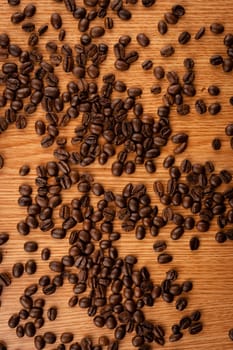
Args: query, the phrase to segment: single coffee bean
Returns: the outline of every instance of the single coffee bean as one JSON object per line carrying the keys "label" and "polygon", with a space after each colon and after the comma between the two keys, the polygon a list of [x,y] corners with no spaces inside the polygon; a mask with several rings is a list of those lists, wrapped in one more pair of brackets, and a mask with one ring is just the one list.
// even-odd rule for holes
{"label": "single coffee bean", "polygon": [[226,241],[227,237],[227,235],[223,232],[217,232],[215,236],[215,240],[219,243],[224,243]]}
{"label": "single coffee bean", "polygon": [[171,45],[165,45],[160,51],[161,56],[164,57],[168,57],[172,56],[175,52],[175,50],[173,46]]}
{"label": "single coffee bean", "polygon": [[8,326],[11,328],[16,328],[20,321],[20,318],[18,314],[15,313],[9,318],[8,322]]}
{"label": "single coffee bean", "polygon": [[11,6],[16,6],[20,4],[20,0],[8,0],[8,4]]}
{"label": "single coffee bean", "polygon": [[36,6],[33,4],[29,4],[27,5],[26,5],[23,11],[23,12],[25,16],[25,17],[29,18],[34,16],[36,12]]}
{"label": "single coffee bean", "polygon": [[160,254],[159,254],[157,259],[158,261],[158,263],[163,264],[171,262],[173,258],[172,257],[170,254],[166,253],[162,253]]}
{"label": "single coffee bean", "polygon": [[195,103],[195,108],[198,114],[204,114],[206,112],[207,108],[205,103],[202,99],[198,99]]}
{"label": "single coffee bean", "polygon": [[36,262],[33,260],[31,259],[27,261],[25,265],[25,272],[30,275],[34,274],[36,272],[37,266]]}
{"label": "single coffee bean", "polygon": [[0,169],[2,169],[4,165],[4,159],[2,155],[0,153]]}
{"label": "single coffee bean", "polygon": [[182,288],[183,292],[187,292],[191,291],[193,286],[191,281],[186,281],[182,284]]}
{"label": "single coffee bean", "polygon": [[105,29],[103,27],[99,26],[95,26],[91,28],[90,33],[91,37],[93,38],[97,38],[103,36],[105,33]]}
{"label": "single coffee bean", "polygon": [[214,55],[212,56],[211,56],[210,60],[210,64],[215,66],[219,65],[223,63],[223,57],[220,55]]}
{"label": "single coffee bean", "polygon": [[143,47],[145,47],[149,45],[150,44],[150,40],[147,35],[143,33],[139,33],[138,35],[137,33],[136,39],[140,46],[141,45]]}
{"label": "single coffee bean", "polygon": [[25,252],[33,252],[37,251],[38,247],[38,246],[37,242],[33,241],[27,241],[26,243],[25,241],[24,248]]}
{"label": "single coffee bean", "polygon": [[53,344],[55,343],[57,338],[55,334],[56,333],[51,332],[47,331],[49,332],[45,332],[43,336],[44,340],[46,344]]}
{"label": "single coffee bean", "polygon": [[50,321],[54,321],[57,317],[57,309],[56,307],[52,307],[50,308],[49,308],[47,312],[47,316]]}
{"label": "single coffee bean", "polygon": [[229,330],[228,335],[231,341],[232,340],[233,342],[233,328]]}
{"label": "single coffee bean", "polygon": [[162,35],[165,35],[166,34],[168,30],[168,26],[166,22],[164,20],[160,20],[157,25],[158,32]]}
{"label": "single coffee bean", "polygon": [[46,344],[44,339],[43,336],[39,335],[38,335],[34,337],[34,344],[36,349],[38,350],[42,350],[45,346],[45,344]]}
{"label": "single coffee bean", "polygon": [[29,337],[34,337],[35,333],[36,333],[36,329],[34,323],[32,322],[27,322],[24,326],[25,335],[27,335]]}
{"label": "single coffee bean", "polygon": [[153,245],[153,248],[155,252],[160,252],[164,251],[167,247],[167,246],[166,242],[162,240],[160,240],[156,241]]}
{"label": "single coffee bean", "polygon": [[205,27],[204,26],[200,27],[200,28],[197,32],[194,37],[196,41],[197,40],[200,40],[201,38],[205,33]]}
{"label": "single coffee bean", "polygon": [[188,303],[186,298],[182,297],[181,297],[177,299],[176,304],[176,309],[180,311],[184,310],[186,308]]}
{"label": "single coffee bean", "polygon": [[12,273],[13,277],[17,278],[21,277],[24,271],[24,265],[21,263],[15,263],[12,268]]}
{"label": "single coffee bean", "polygon": [[216,102],[217,103],[213,103],[208,106],[208,111],[211,115],[215,115],[219,113],[221,111],[221,107],[220,103]]}
{"label": "single coffee bean", "polygon": [[220,23],[219,23],[215,22],[217,23],[212,23],[210,26],[210,31],[215,34],[220,34],[224,32],[224,25]]}
{"label": "single coffee bean", "polygon": [[11,283],[11,278],[9,274],[10,273],[5,272],[1,272],[3,273],[0,273],[0,285],[8,287],[6,286],[9,286]]}
{"label": "single coffee bean", "polygon": [[189,328],[189,333],[192,335],[196,334],[202,331],[203,327],[202,323],[200,322],[196,322],[198,323],[192,324]]}
{"label": "single coffee bean", "polygon": [[164,78],[165,74],[164,68],[161,66],[156,66],[153,71],[154,76],[159,80],[163,78]]}
{"label": "single coffee bean", "polygon": [[16,328],[16,334],[18,338],[22,338],[24,335],[24,327],[22,325],[18,325]]}
{"label": "single coffee bean", "polygon": [[0,245],[2,245],[6,243],[9,239],[9,234],[4,232],[5,233],[0,233]]}
{"label": "single coffee bean", "polygon": [[45,260],[49,260],[50,256],[51,253],[49,248],[44,248],[41,252],[41,259],[47,261]]}
{"label": "single coffee bean", "polygon": [[191,238],[189,242],[190,250],[197,250],[199,247],[200,243],[199,238],[194,236],[194,237]]}
{"label": "single coffee bean", "polygon": [[178,42],[183,45],[184,45],[190,41],[191,37],[190,33],[186,31],[185,31],[181,33],[178,38]]}
{"label": "single coffee bean", "polygon": [[178,22],[179,18],[180,17],[176,16],[173,12],[168,12],[164,14],[164,18],[167,23],[170,24],[176,24]]}
{"label": "single coffee bean", "polygon": [[65,344],[68,343],[72,342],[74,335],[73,337],[73,333],[69,332],[65,332],[63,333],[62,333],[60,338],[61,342]]}
{"label": "single coffee bean", "polygon": [[218,86],[214,85],[210,85],[208,88],[208,93],[212,96],[218,96],[220,93],[220,88]]}
{"label": "single coffee bean", "polygon": [[218,138],[216,138],[212,140],[212,148],[215,150],[220,150],[221,148],[221,140]]}
{"label": "single coffee bean", "polygon": [[61,28],[62,24],[62,19],[59,13],[53,13],[51,16],[50,20],[52,25],[54,28],[55,29],[57,30]]}

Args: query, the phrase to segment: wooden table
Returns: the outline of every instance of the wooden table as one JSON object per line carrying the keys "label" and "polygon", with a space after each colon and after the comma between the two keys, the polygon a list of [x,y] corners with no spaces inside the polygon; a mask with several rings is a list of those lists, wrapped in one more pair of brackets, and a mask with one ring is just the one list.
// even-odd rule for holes
{"label": "wooden table", "polygon": [[[127,82],[128,86],[140,85],[143,89],[143,103],[146,114],[155,116],[157,107],[162,104],[162,94],[155,96],[150,93],[150,88],[156,81],[151,70],[146,72],[140,67],[144,59],[152,59],[155,65],[164,65],[166,71],[174,70],[181,74],[185,71],[183,65],[184,58],[191,57],[195,60],[195,67],[197,96],[209,103],[220,100],[223,111],[214,117],[207,113],[201,116],[196,113],[194,107],[194,99],[186,99],[191,106],[191,113],[187,116],[179,116],[173,111],[171,115],[172,128],[174,133],[182,131],[189,133],[189,145],[186,151],[176,157],[176,165],[185,157],[194,162],[202,162],[208,159],[214,161],[217,171],[223,168],[233,171],[232,154],[229,139],[224,132],[225,125],[233,121],[232,110],[229,99],[233,92],[232,73],[223,73],[221,68],[210,66],[209,57],[214,53],[225,54],[226,49],[223,44],[224,35],[233,31],[232,20],[233,4],[232,0],[180,1],[185,7],[187,14],[175,25],[169,25],[168,35],[162,36],[157,33],[157,23],[176,1],[158,0],[155,5],[148,9],[143,8],[140,2],[137,6],[127,5],[134,12],[131,22],[120,21],[113,13],[109,14],[114,20],[114,29],[106,31],[105,36],[96,41],[109,43],[109,56],[101,67],[101,77],[114,69],[113,43],[117,42],[119,36],[127,33],[133,38],[129,48],[139,50],[140,58],[127,72],[115,72],[117,77]],[[169,250],[173,253],[174,261],[168,265],[157,265],[156,255],[152,248],[155,238],[148,235],[143,241],[137,241],[133,232],[122,234],[122,238],[117,244],[120,255],[135,254],[138,258],[138,266],[147,265],[154,281],[161,282],[169,268],[177,268],[180,282],[190,278],[195,288],[188,294],[189,306],[180,313],[175,310],[174,303],[168,304],[160,300],[151,308],[146,308],[147,317],[152,321],[159,322],[165,326],[167,337],[170,333],[170,326],[179,321],[180,317],[197,309],[201,309],[204,328],[200,334],[192,336],[185,332],[183,339],[176,343],[166,342],[164,349],[183,350],[229,350],[233,348],[233,344],[228,337],[228,331],[233,325],[232,307],[233,265],[232,242],[217,244],[214,238],[217,227],[213,225],[208,233],[187,232],[179,241],[171,241],[169,237],[171,226],[167,225],[161,232],[159,237],[167,239]],[[0,338],[7,342],[9,350],[33,349],[33,339],[26,337],[19,339],[15,336],[15,331],[8,328],[7,322],[10,315],[20,310],[19,298],[28,284],[36,282],[42,274],[51,274],[48,268],[48,263],[40,260],[41,248],[48,246],[52,249],[52,258],[57,259],[67,252],[68,243],[51,239],[49,234],[34,230],[29,237],[20,236],[16,229],[17,222],[25,218],[26,210],[17,205],[19,185],[25,182],[34,186],[35,170],[37,165],[53,159],[54,146],[44,150],[40,145],[40,137],[34,133],[34,125],[36,118],[44,118],[44,113],[40,108],[36,114],[28,118],[28,128],[19,130],[12,126],[0,137],[0,153],[5,157],[5,166],[0,171],[0,223],[1,231],[7,231],[10,235],[9,243],[1,247],[4,257],[0,271],[11,271],[12,264],[17,261],[25,262],[30,256],[39,261],[36,275],[29,276],[25,275],[19,279],[14,279],[10,287],[5,288],[1,297],[0,324]],[[58,306],[59,312],[57,320],[53,323],[47,321],[41,332],[54,329],[58,335],[63,331],[72,330],[75,334],[75,340],[79,341],[83,336],[90,335],[96,342],[99,335],[108,334],[112,337],[113,333],[104,329],[97,329],[93,324],[92,319],[86,316],[86,312],[77,307],[72,309],[67,307],[67,301],[71,292],[71,286],[67,283],[54,295],[47,298],[46,309],[52,305]],[[80,171],[94,174],[95,181],[104,184],[106,188],[120,194],[123,187],[129,182],[135,184],[143,182],[147,187],[153,202],[158,204],[158,200],[153,191],[153,182],[160,179],[165,182],[169,176],[162,166],[163,158],[172,152],[174,146],[170,141],[163,151],[163,155],[156,162],[158,170],[152,176],[146,173],[143,166],[138,166],[136,172],[130,176],[123,175],[118,179],[111,175],[112,158],[103,166],[99,166],[98,162]],[[61,13],[67,34],[66,42],[73,45],[79,41],[79,35],[76,22],[66,10],[63,3],[42,0],[36,2],[37,12],[33,19],[37,29],[41,24],[49,23],[50,13],[57,11]],[[6,1],[0,0],[0,32],[7,32],[13,41],[26,49],[28,34],[21,31],[20,26],[11,24],[9,20],[13,12],[24,7],[27,2],[23,0],[17,8],[9,7]],[[40,39],[40,46],[46,58],[45,43],[49,40],[57,40],[58,34],[50,25],[48,32]],[[39,241],[39,252],[29,254],[24,252],[23,245],[28,238]],[[151,38],[151,44],[142,50],[136,42],[136,34],[140,32],[144,32]],[[162,46],[169,43],[174,44],[176,51],[172,57],[165,59],[160,56],[159,51]],[[188,30],[192,36],[192,41],[183,47],[177,43],[177,36],[183,30]],[[223,22],[226,32],[218,36],[210,32],[209,27],[212,22]],[[189,251],[189,238],[196,233],[201,239],[200,249],[194,252]],[[59,66],[57,70],[60,80],[59,86],[64,89],[72,75],[63,73]],[[61,129],[61,135],[67,136],[69,141],[78,120],[73,120],[66,128]],[[217,97],[210,97],[206,89],[213,83],[221,87],[221,94]],[[19,177],[19,168],[24,164],[30,164],[31,173],[25,178]],[[220,137],[223,147],[217,152],[212,149],[211,142],[214,137]],[[206,26],[206,33],[200,41],[195,41],[193,37],[202,25]],[[75,188],[62,194],[64,202],[69,202],[77,193]],[[130,335],[119,345],[122,350],[132,348]],[[167,84],[165,80],[161,84],[164,93]],[[48,345],[48,350],[55,347]],[[99,18],[96,23],[103,22]]]}

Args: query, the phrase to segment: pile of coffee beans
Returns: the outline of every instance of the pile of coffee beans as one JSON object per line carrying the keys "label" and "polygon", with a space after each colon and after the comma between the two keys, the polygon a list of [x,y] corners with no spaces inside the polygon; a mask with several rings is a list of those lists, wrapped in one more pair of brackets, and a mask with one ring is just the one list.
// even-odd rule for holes
{"label": "pile of coffee beans", "polygon": [[[115,70],[101,76],[101,65],[108,60],[110,48],[104,41],[105,31],[114,28],[114,12],[122,21],[129,21],[139,0],[129,0],[124,3],[120,0],[85,0],[80,5],[74,0],[64,0],[64,9],[70,13],[77,22],[78,34],[77,44],[68,44],[61,13],[53,11],[38,29],[33,18],[40,15],[36,5],[31,3],[19,8],[20,0],[7,0],[11,10],[10,22],[28,35],[26,50],[15,44],[7,33],[0,33],[0,58],[2,62],[0,70],[0,134],[4,133],[12,124],[18,129],[27,128],[28,118],[34,118],[34,129],[42,148],[49,149],[53,144],[53,154],[47,163],[36,165],[35,189],[24,180],[19,187],[18,205],[25,211],[25,217],[17,223],[17,232],[24,240],[23,250],[32,257],[25,262],[16,261],[9,270],[0,272],[0,293],[11,284],[11,280],[22,278],[26,275],[36,275],[40,261],[33,259],[33,254],[39,250],[41,259],[47,266],[47,273],[34,280],[19,297],[19,308],[8,319],[8,327],[15,330],[17,338],[32,337],[35,349],[40,350],[51,344],[55,344],[57,350],[99,350],[103,349],[116,350],[120,348],[121,340],[130,333],[132,345],[140,350],[150,350],[154,344],[164,345],[166,341],[177,342],[187,333],[194,335],[202,331],[201,310],[184,311],[190,302],[187,294],[194,288],[191,280],[180,281],[179,270],[168,268],[164,279],[155,283],[147,265],[139,268],[137,256],[131,255],[121,256],[116,245],[122,234],[132,232],[137,241],[150,236],[158,267],[176,260],[176,256],[169,248],[168,240],[179,240],[188,232],[195,231],[189,239],[188,245],[191,252],[200,249],[202,234],[217,224],[218,230],[212,236],[219,243],[233,240],[233,197],[232,174],[226,168],[216,172],[214,163],[207,159],[204,164],[192,162],[185,157],[179,164],[176,158],[189,147],[189,135],[185,132],[172,132],[171,111],[181,118],[189,114],[193,107],[193,114],[215,116],[223,111],[220,102],[216,99],[222,91],[216,83],[208,86],[208,95],[215,100],[208,104],[198,93],[195,86],[195,60],[191,57],[185,58],[183,64],[185,72],[182,76],[174,69],[167,70],[148,57],[141,64],[142,71],[151,73],[153,82],[149,91],[157,98],[161,95],[161,104],[155,104],[155,115],[144,114],[143,89],[140,85],[134,86],[117,78],[118,71],[128,71],[140,57],[141,51],[150,46],[151,38],[141,30],[134,34],[138,49],[131,48],[132,37],[127,33],[118,37],[118,41],[112,44]],[[83,337],[68,331],[58,334],[54,325],[60,310],[56,305],[47,308],[46,301],[61,288],[66,281],[70,284],[72,291],[67,301],[68,308],[84,308],[96,327],[112,330],[112,338],[100,335],[96,344],[90,336]],[[143,307],[153,307],[158,299],[173,306],[177,312],[182,312],[176,324],[170,325],[170,333],[166,334],[164,325],[150,321],[145,314]],[[130,178],[120,193],[109,190],[102,184],[95,181],[95,173],[83,171],[87,166],[89,171],[93,163],[102,166],[112,159],[111,172],[114,177],[120,177],[124,172]],[[163,158],[163,170],[168,174],[168,181],[152,180],[154,193],[149,193],[144,183],[132,184],[130,177],[142,164],[147,173],[152,174],[158,171],[157,163],[169,141],[172,145],[172,153]],[[164,36],[187,14],[183,5],[175,4],[156,22],[159,35]],[[226,33],[223,40],[227,56],[216,53],[206,60],[213,66],[221,66],[224,74],[233,70],[233,34]],[[59,243],[66,241],[68,248],[66,253],[58,259],[52,259],[50,245],[40,251],[40,242],[33,239],[33,233],[37,229]],[[177,44],[190,46],[193,40],[200,41],[208,29],[202,26],[193,37],[187,29],[177,33]],[[168,59],[175,54],[175,46],[167,42],[158,51],[158,55]],[[218,22],[210,23],[208,30],[214,37],[224,33],[224,25]],[[78,121],[70,140],[60,133],[76,118]],[[49,29],[54,31],[58,39],[47,41],[44,48],[40,47],[40,41]],[[68,203],[63,201],[63,192],[76,187],[76,196]],[[31,170],[29,165],[23,163],[17,173],[26,179]],[[225,133],[230,139],[230,145],[233,149],[233,123],[227,123]],[[220,151],[222,144],[222,139],[216,136],[211,143],[213,151]],[[172,226],[169,237],[162,239],[157,237],[166,225]],[[144,10],[158,5],[155,0],[141,0]],[[0,246],[6,244],[11,235],[3,231],[0,235]],[[61,91],[59,69],[67,81],[66,89]],[[52,329],[45,332],[42,326],[50,321]],[[44,119],[38,119],[37,112],[42,109]],[[4,165],[4,157],[0,154],[0,170]],[[0,350],[8,349],[3,340],[0,344]],[[233,329],[229,333],[229,338],[233,341]],[[0,251],[0,264],[3,258],[3,251]],[[232,96],[229,101],[233,104]]]}

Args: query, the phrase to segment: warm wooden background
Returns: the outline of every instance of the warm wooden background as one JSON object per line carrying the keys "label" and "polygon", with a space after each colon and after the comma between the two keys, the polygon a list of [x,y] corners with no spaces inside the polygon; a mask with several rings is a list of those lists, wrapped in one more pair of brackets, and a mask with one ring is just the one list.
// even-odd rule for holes
{"label": "warm wooden background", "polygon": [[[185,131],[190,135],[189,147],[184,154],[177,156],[177,165],[184,156],[198,163],[209,159],[215,161],[217,169],[226,168],[233,170],[232,159],[233,151],[230,147],[229,140],[224,134],[224,127],[228,122],[233,121],[232,108],[227,101],[233,93],[232,73],[224,74],[220,68],[210,67],[208,61],[211,54],[226,52],[222,42],[224,34],[217,36],[210,33],[209,27],[212,22],[219,21],[225,25],[225,33],[233,32],[233,0],[179,1],[186,7],[186,15],[174,26],[170,25],[168,34],[163,37],[157,33],[157,23],[176,1],[170,0],[157,0],[156,6],[146,10],[139,4],[133,8],[133,19],[129,22],[122,22],[111,13],[114,20],[114,29],[110,31],[100,40],[110,44],[110,51],[107,61],[102,65],[101,74],[113,70],[112,46],[122,34],[129,33],[132,37],[131,49],[136,48],[140,50],[140,59],[125,73],[116,72],[117,77],[126,81],[129,87],[138,84],[144,89],[143,100],[146,113],[155,115],[157,106],[161,104],[161,95],[156,97],[150,94],[150,87],[155,81],[151,71],[145,72],[141,69],[141,62],[147,58],[153,59],[154,65],[162,64],[169,70],[184,72],[183,61],[184,57],[194,57],[196,64],[196,77],[197,97],[203,97],[207,102],[222,101],[222,112],[216,116],[205,115],[200,117],[193,111],[194,98],[191,102],[193,112],[185,118],[172,113],[172,124],[174,132]],[[216,229],[213,225],[210,232],[201,234],[201,247],[197,252],[191,253],[188,246],[189,237],[197,232],[187,232],[181,240],[173,242],[168,238],[169,249],[174,255],[174,261],[166,266],[158,266],[152,247],[154,240],[149,236],[142,242],[136,241],[133,233],[124,233],[118,244],[121,255],[132,253],[138,256],[140,266],[147,264],[155,281],[161,281],[169,268],[176,267],[180,274],[179,282],[191,278],[194,283],[194,289],[189,295],[189,307],[181,313],[176,311],[174,306],[159,301],[153,308],[147,310],[149,319],[161,322],[165,327],[169,336],[169,326],[178,321],[180,317],[196,309],[201,309],[203,314],[204,330],[199,335],[191,336],[186,332],[182,340],[177,343],[166,343],[164,349],[183,350],[202,350],[206,349],[219,350],[233,349],[233,344],[228,337],[228,329],[233,327],[232,302],[233,278],[233,265],[232,242],[228,242],[223,245],[217,244],[214,239]],[[0,183],[0,230],[9,232],[11,240],[2,249],[4,253],[4,260],[0,267],[0,271],[9,270],[14,262],[19,261],[25,262],[29,257],[38,258],[43,247],[48,246],[52,249],[52,257],[58,257],[67,252],[68,244],[51,240],[49,234],[36,231],[27,237],[39,241],[39,249],[37,253],[27,254],[23,252],[24,237],[19,236],[16,230],[16,225],[19,220],[24,218],[26,211],[17,205],[18,187],[23,181],[34,185],[35,166],[52,159],[52,148],[45,150],[40,147],[40,138],[34,134],[34,122],[37,117],[43,117],[43,111],[38,111],[36,115],[29,117],[28,129],[18,130],[11,126],[0,138],[0,153],[5,157],[5,167],[1,170]],[[59,309],[59,315],[55,323],[46,323],[41,331],[56,329],[57,335],[66,330],[73,330],[76,335],[75,340],[79,341],[84,335],[91,335],[96,342],[98,336],[112,333],[97,329],[79,308],[68,309],[67,304],[71,289],[70,285],[66,285],[54,295],[48,298],[46,306],[57,305]],[[17,339],[14,331],[8,328],[7,321],[12,312],[20,311],[19,297],[28,284],[36,281],[42,273],[49,273],[47,262],[42,262],[38,259],[38,273],[34,276],[28,277],[24,276],[5,290],[1,298],[2,304],[0,311],[0,338],[7,342],[9,350],[33,349],[32,338]],[[116,192],[120,192],[127,182],[146,183],[150,192],[155,179],[167,179],[167,175],[161,166],[163,158],[173,150],[170,142],[157,162],[158,171],[152,176],[145,173],[143,167],[138,167],[136,173],[128,178],[124,175],[119,179],[113,178],[110,173],[112,158],[103,168],[96,164],[84,170],[94,175],[95,179]],[[38,13],[32,18],[38,28],[41,24],[49,23],[50,13],[57,11],[63,14],[64,27],[67,31],[66,41],[73,44],[80,40],[76,22],[66,10],[63,4],[50,0],[35,1]],[[0,0],[0,32],[5,31],[10,34],[12,41],[26,48],[26,41],[28,34],[21,32],[20,25],[15,26],[8,22],[13,11],[24,8],[27,1],[22,0],[20,6],[13,8],[8,5],[6,0]],[[206,34],[198,43],[193,39],[184,47],[177,44],[178,33],[187,28],[193,36],[202,25],[206,26]],[[161,58],[158,51],[165,43],[173,43],[177,49],[175,55],[168,59]],[[135,40],[137,32],[145,32],[151,39],[151,45],[141,51]],[[50,27],[46,35],[39,41],[43,48],[47,40],[57,40],[58,33]],[[221,94],[218,98],[208,96],[207,87],[215,82],[221,89]],[[28,178],[21,178],[18,174],[19,167],[23,164],[29,164],[32,170]],[[216,135],[222,139],[222,151],[214,152],[211,147],[211,141]],[[62,134],[71,136],[77,120],[62,130]],[[71,75],[64,75],[59,67],[61,88],[66,84]],[[75,189],[64,193],[64,201],[68,203],[75,194]],[[129,336],[119,347],[123,350],[132,348]],[[169,237],[169,225],[159,235],[164,238]],[[153,196],[154,204],[157,199]]]}

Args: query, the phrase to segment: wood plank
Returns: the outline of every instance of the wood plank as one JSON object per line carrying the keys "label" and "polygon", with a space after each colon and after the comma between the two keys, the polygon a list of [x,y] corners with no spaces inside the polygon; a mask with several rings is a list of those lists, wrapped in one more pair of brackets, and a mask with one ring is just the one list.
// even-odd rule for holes
{"label": "wood plank", "polygon": [[[217,101],[221,102],[222,112],[213,117],[207,113],[201,116],[196,114],[194,106],[195,98],[185,98],[191,107],[191,113],[186,116],[178,116],[173,108],[170,118],[174,133],[182,131],[189,133],[189,145],[186,151],[176,157],[176,166],[186,157],[195,162],[214,161],[217,171],[223,168],[233,171],[232,152],[229,139],[224,132],[226,124],[233,121],[232,110],[229,100],[233,93],[232,73],[223,73],[220,67],[210,67],[209,60],[210,56],[218,53],[226,56],[226,49],[223,44],[224,35],[233,31],[233,0],[219,0],[195,1],[181,0],[180,4],[185,5],[186,15],[175,25],[169,25],[168,33],[163,37],[157,33],[157,23],[176,1],[157,0],[155,5],[148,9],[143,8],[140,1],[137,5],[126,4],[133,14],[131,21],[121,21],[110,9],[107,14],[114,19],[114,28],[106,31],[105,36],[96,40],[97,43],[104,42],[110,46],[107,60],[101,66],[101,73],[97,85],[102,86],[102,75],[114,71],[117,78],[126,82],[128,87],[140,85],[143,89],[142,101],[144,108],[144,114],[156,117],[156,110],[162,103],[162,97],[167,87],[166,80],[161,81],[162,93],[154,97],[150,92],[150,87],[157,82],[151,71],[142,71],[141,64],[145,59],[152,59],[154,65],[163,65],[167,71],[176,70],[181,77],[184,72],[183,62],[186,57],[192,57],[195,61],[195,66],[197,98],[203,98],[208,104]],[[186,233],[179,241],[172,241],[169,237],[172,225],[168,224],[158,236],[168,241],[168,251],[173,253],[174,261],[168,265],[158,265],[152,248],[155,238],[149,235],[142,241],[136,241],[134,232],[124,233],[116,245],[122,258],[127,254],[135,254],[138,258],[138,267],[148,266],[153,281],[160,283],[168,269],[177,268],[179,275],[178,283],[188,279],[193,280],[194,289],[188,295],[189,304],[186,310],[179,313],[173,304],[167,304],[160,299],[152,308],[145,308],[148,319],[160,323],[165,327],[167,338],[172,324],[177,323],[181,317],[197,309],[202,310],[204,329],[199,335],[191,336],[185,330],[183,339],[176,343],[166,342],[164,349],[183,350],[228,350],[232,349],[232,343],[228,337],[228,331],[233,325],[232,309],[233,265],[232,242],[228,241],[222,245],[217,244],[214,239],[217,225],[212,224],[209,233],[197,233],[195,229]],[[36,166],[53,159],[55,145],[47,149],[40,148],[40,136],[35,135],[34,124],[36,119],[45,119],[45,112],[39,107],[37,112],[28,118],[28,128],[19,131],[12,125],[0,138],[0,153],[5,157],[5,167],[1,169],[0,184],[0,230],[10,232],[10,241],[1,248],[4,256],[0,271],[10,271],[13,263],[17,261],[26,262],[30,257],[38,261],[38,270],[35,275],[14,279],[10,287],[6,288],[1,297],[0,338],[7,342],[9,350],[33,349],[33,339],[26,337],[19,339],[15,336],[15,331],[8,328],[7,322],[11,313],[20,311],[19,297],[30,283],[35,283],[42,274],[53,275],[48,267],[48,262],[40,261],[40,252],[45,247],[50,247],[52,251],[52,259],[59,259],[68,252],[69,242],[51,239],[50,234],[35,230],[27,237],[20,236],[16,229],[17,223],[25,218],[26,211],[17,205],[19,185],[25,182],[31,184],[35,190]],[[87,317],[86,312],[78,307],[71,309],[66,305],[72,291],[72,286],[66,282],[54,295],[46,298],[46,310],[53,305],[58,306],[58,319],[52,323],[47,321],[38,334],[54,329],[58,336],[64,331],[74,331],[76,342],[85,336],[90,336],[97,342],[98,337],[105,334],[113,338],[113,332],[105,329],[99,329],[94,326],[91,318]],[[147,187],[153,202],[163,209],[153,191],[153,181],[158,180],[167,181],[170,175],[162,166],[164,157],[173,152],[174,146],[170,140],[156,162],[157,170],[154,175],[147,174],[143,166],[137,166],[137,170],[132,176],[122,175],[119,179],[111,176],[111,164],[116,157],[109,160],[103,167],[96,163],[79,171],[92,174],[96,182],[104,184],[105,188],[120,194],[125,185],[130,182],[134,184],[144,183]],[[65,42],[74,45],[79,42],[80,34],[77,28],[77,21],[66,10],[63,2],[36,0],[37,12],[33,19],[37,29],[43,24],[50,24],[50,14],[57,11],[62,14],[63,28],[67,31]],[[10,16],[16,11],[22,11],[27,2],[23,0],[18,7],[10,7],[5,1],[0,0],[0,32],[8,32],[12,41],[27,50],[28,34],[20,29],[21,25],[13,25],[10,21]],[[113,45],[123,33],[133,37],[128,49],[139,51],[140,59],[126,72],[119,72],[114,69]],[[50,25],[47,33],[40,38],[40,49],[47,60],[48,54],[45,49],[46,41],[55,40],[61,48],[62,43],[58,43],[58,33]],[[61,129],[60,134],[68,138],[69,149],[72,148],[70,141],[76,126],[80,124],[81,117],[73,120],[67,127]],[[60,66],[56,70],[60,80],[59,84],[61,91],[65,90],[67,83],[73,79],[72,74],[65,74]],[[28,238],[39,242],[39,252],[29,254],[24,252],[23,245]],[[143,31],[151,40],[151,44],[145,48],[140,48],[136,41],[136,34]],[[161,57],[159,51],[164,45],[171,43],[175,48],[175,55],[166,59]],[[189,238],[196,234],[202,239],[199,251],[189,252]],[[192,39],[187,45],[182,46],[177,43],[178,34],[187,29],[191,33]],[[218,36],[210,32],[209,27],[212,22],[223,22],[226,31]],[[68,203],[78,194],[75,186],[62,194],[64,203]],[[210,84],[217,84],[221,89],[221,94],[217,97],[210,97],[207,90]],[[219,137],[222,141],[222,149],[216,153],[211,147],[211,142],[214,137]],[[19,177],[19,168],[24,164],[30,164],[31,173],[25,178]],[[200,41],[195,41],[193,37],[202,25],[206,26],[206,33]],[[120,345],[121,350],[132,348],[130,333]],[[97,25],[103,23],[103,19],[98,18],[93,23]],[[121,230],[119,221],[115,230]],[[1,117],[5,111],[2,107],[0,113]],[[188,214],[179,208],[178,212]],[[48,349],[55,349],[51,344]],[[0,94],[3,88],[0,84]]]}

